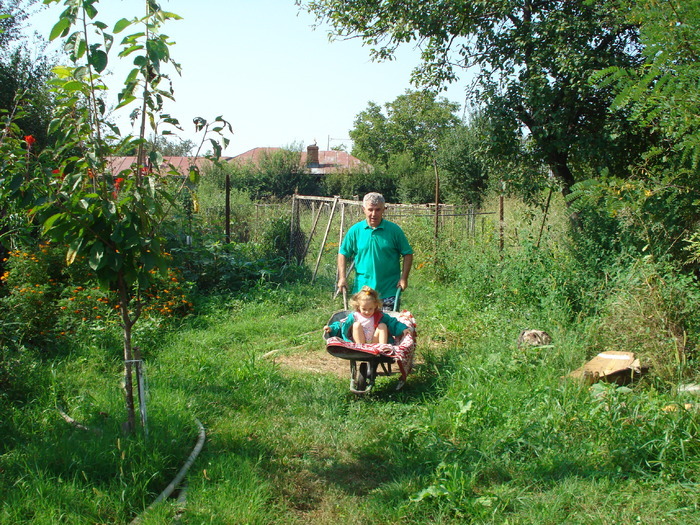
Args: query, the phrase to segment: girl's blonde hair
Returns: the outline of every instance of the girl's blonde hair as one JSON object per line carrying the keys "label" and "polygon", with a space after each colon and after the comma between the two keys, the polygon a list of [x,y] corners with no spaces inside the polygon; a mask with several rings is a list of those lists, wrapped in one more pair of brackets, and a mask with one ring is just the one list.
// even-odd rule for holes
{"label": "girl's blonde hair", "polygon": [[362,299],[369,298],[373,300],[377,308],[381,308],[382,304],[379,298],[377,291],[368,286],[364,286],[361,290],[352,296],[350,301],[350,305],[353,310],[357,310],[360,302]]}

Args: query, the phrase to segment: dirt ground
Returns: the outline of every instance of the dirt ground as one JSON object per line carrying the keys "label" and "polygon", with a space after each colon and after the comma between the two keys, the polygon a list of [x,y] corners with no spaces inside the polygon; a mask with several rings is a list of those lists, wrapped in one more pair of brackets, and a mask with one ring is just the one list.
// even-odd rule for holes
{"label": "dirt ground", "polygon": [[268,356],[268,358],[286,368],[308,371],[316,373],[329,373],[344,378],[349,378],[349,361],[331,356],[325,351],[318,351],[310,352],[306,351],[290,355],[277,353]]}
{"label": "dirt ground", "polygon": [[[350,379],[350,365],[348,360],[333,357],[324,350],[312,351],[308,350],[293,354],[283,354],[278,351],[268,353],[266,357],[284,368],[322,374],[322,373],[331,374],[341,378]],[[414,369],[420,367],[423,363],[419,356],[416,356],[414,363]],[[399,373],[398,366],[392,368],[394,375]]]}

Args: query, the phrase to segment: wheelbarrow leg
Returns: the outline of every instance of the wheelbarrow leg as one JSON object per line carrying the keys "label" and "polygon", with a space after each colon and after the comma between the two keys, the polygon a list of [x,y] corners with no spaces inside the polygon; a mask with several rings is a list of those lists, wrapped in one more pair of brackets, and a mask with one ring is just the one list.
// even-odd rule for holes
{"label": "wheelbarrow leg", "polygon": [[356,362],[353,358],[350,361],[350,390],[354,392],[355,391],[357,390],[356,386],[356,382],[357,368]]}

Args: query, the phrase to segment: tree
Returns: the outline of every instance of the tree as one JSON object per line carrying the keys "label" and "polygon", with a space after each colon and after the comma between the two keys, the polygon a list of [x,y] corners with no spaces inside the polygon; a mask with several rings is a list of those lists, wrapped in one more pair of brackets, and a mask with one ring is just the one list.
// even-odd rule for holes
{"label": "tree", "polygon": [[[197,147],[197,144],[188,139],[181,139],[175,135],[170,134],[162,135],[152,134],[148,139],[146,149],[147,153],[156,152],[165,157],[173,156],[178,157],[190,156]],[[135,156],[138,149],[137,147],[133,147],[120,153],[124,156]]]}
{"label": "tree", "polygon": [[[66,260],[69,265],[79,256],[84,256],[103,287],[115,292],[118,299],[122,330],[127,418],[125,429],[131,432],[136,427],[132,381],[133,351],[132,330],[141,315],[143,291],[152,283],[155,272],[167,270],[168,258],[163,241],[162,226],[179,192],[190,181],[195,184],[199,175],[196,166],[191,167],[188,179],[182,180],[178,172],[155,173],[163,158],[156,152],[146,155],[146,124],[166,120],[176,127],[178,123],[163,113],[163,100],[172,99],[172,89],[165,68],[168,64],[178,68],[170,57],[168,37],[160,32],[163,22],[180,17],[162,10],[154,0],[147,0],[145,16],[130,20],[122,19],[115,24],[114,33],[121,33],[130,28],[137,30],[122,37],[120,56],[132,58],[134,67],[125,81],[117,109],[138,105],[141,126],[139,136],[122,138],[117,127],[107,120],[104,99],[105,87],[100,74],[106,69],[114,38],[104,23],[96,19],[98,2],[94,0],[62,0],[66,7],[51,32],[51,39],[62,38],[73,65],[54,68],[53,86],[56,106],[48,131],[51,146],[38,151],[33,135],[22,136],[15,121],[11,117],[0,140],[0,157],[4,162],[0,180],[0,192],[4,198],[13,200],[40,225],[44,236],[66,247]],[[222,148],[217,140],[208,138],[209,132],[231,131],[228,123],[219,116],[212,124],[201,118],[195,119],[195,127],[212,146],[218,157]],[[114,175],[107,167],[107,157],[136,146],[137,160],[130,168]]]}
{"label": "tree", "polygon": [[522,143],[526,135],[531,139],[533,158],[546,163],[566,195],[577,179],[607,167],[622,170],[640,149],[632,145],[646,142],[629,124],[623,111],[610,113],[611,90],[599,87],[589,82],[592,72],[609,66],[636,67],[641,59],[637,27],[626,19],[626,4],[621,0],[564,0],[541,2],[533,0],[502,1],[374,0],[312,0],[305,2],[297,0],[320,20],[329,23],[335,38],[358,37],[371,46],[373,58],[390,59],[401,44],[418,43],[422,50],[422,64],[415,71],[414,79],[417,84],[438,87],[455,80],[460,69],[476,69],[476,83],[470,94],[475,102],[495,124],[493,143]]}
{"label": "tree", "polygon": [[697,206],[700,196],[700,118],[697,109],[700,105],[700,0],[658,2],[651,0],[629,2],[628,15],[631,23],[639,26],[644,64],[635,68],[616,66],[603,69],[593,77],[601,88],[612,88],[615,95],[613,110],[627,110],[631,122],[659,137],[654,146],[643,153],[632,164],[632,178],[623,179],[612,172],[605,178],[583,181],[575,186],[572,196],[577,208],[590,210],[595,208],[605,213],[621,232],[618,236],[625,238],[625,245],[661,258],[671,257],[696,271],[700,266],[697,259],[689,256],[687,242],[696,247],[700,229]]}
{"label": "tree", "polygon": [[[5,137],[11,132],[20,137],[31,136],[35,142],[33,147],[35,151],[47,145],[47,130],[53,104],[47,84],[50,74],[50,61],[45,55],[33,60],[25,47],[22,31],[27,17],[27,7],[37,0],[0,0],[0,117],[2,121],[2,133]],[[17,208],[17,203],[7,197],[0,182],[0,274],[4,272],[4,265],[10,245],[21,237],[26,237],[36,233],[36,229],[31,226],[22,210]],[[3,173],[7,165],[14,160],[6,156],[0,163]]]}
{"label": "tree", "polygon": [[392,155],[410,154],[420,168],[431,165],[437,148],[442,138],[461,122],[456,113],[459,109],[459,105],[449,101],[443,97],[438,98],[433,92],[415,91],[406,90],[405,94],[399,95],[394,101],[384,104],[385,112],[374,102],[369,103],[367,109],[358,114],[350,134],[354,144],[352,152],[354,156],[375,166],[388,167]]}
{"label": "tree", "polygon": [[38,0],[0,0],[0,52],[9,48],[14,43],[21,39],[23,26],[28,17],[27,8],[32,4],[36,3]]}
{"label": "tree", "polygon": [[478,207],[481,203],[488,183],[488,171],[486,163],[482,157],[484,153],[482,130],[481,126],[483,119],[476,115],[469,124],[455,128],[452,133],[445,138],[441,146],[438,158],[438,164],[440,168],[441,185],[445,200],[453,200],[457,202],[466,202]]}
{"label": "tree", "polygon": [[318,194],[319,186],[317,177],[305,170],[301,164],[301,153],[296,147],[289,147],[263,153],[255,162],[251,162],[240,165],[231,164],[225,167],[231,171],[231,182],[232,188],[247,192],[253,200],[280,199],[293,195],[297,190],[300,194],[309,195]]}
{"label": "tree", "polygon": [[435,195],[433,162],[445,137],[462,124],[457,114],[459,105],[428,91],[414,91],[408,90],[393,101],[386,103],[383,109],[373,101],[369,103],[367,109],[357,115],[354,128],[349,133],[354,142],[352,154],[374,166],[376,172],[385,173],[396,179],[395,192],[398,199],[404,202],[433,202]]}

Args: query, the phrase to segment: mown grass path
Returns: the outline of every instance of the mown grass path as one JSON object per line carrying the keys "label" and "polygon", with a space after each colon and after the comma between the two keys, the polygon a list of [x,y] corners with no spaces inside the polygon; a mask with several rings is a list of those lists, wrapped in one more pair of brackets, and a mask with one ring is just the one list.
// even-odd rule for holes
{"label": "mown grass path", "polygon": [[394,392],[396,378],[380,378],[373,395],[358,399],[348,393],[348,378],[323,348],[320,330],[334,308],[326,294],[303,287],[275,292],[252,303],[237,303],[181,333],[159,356],[154,378],[162,397],[175,401],[202,420],[208,430],[207,446],[190,476],[184,523],[562,523],[688,523],[700,516],[695,478],[698,472],[696,417],[693,413],[671,413],[661,410],[670,400],[658,394],[605,387],[593,391],[561,378],[586,357],[571,335],[554,327],[555,349],[525,351],[514,346],[519,330],[546,320],[525,319],[510,311],[471,310],[464,294],[421,279],[404,298],[418,321],[421,364],[402,391]]}
{"label": "mown grass path", "polygon": [[[121,396],[118,386],[120,364],[109,351],[95,348],[49,363],[45,393],[9,416],[0,463],[1,523],[127,523],[147,507],[178,471],[197,440],[196,417],[205,425],[208,440],[189,473],[186,507],[181,510],[174,501],[162,504],[142,516],[144,524],[170,523],[178,514],[180,523],[254,524],[537,523],[692,523],[700,521],[700,451],[698,412],[652,379],[624,388],[608,385],[582,386],[564,377],[589,357],[580,340],[581,328],[550,309],[513,307],[455,282],[446,284],[417,269],[403,301],[417,319],[419,365],[402,391],[395,392],[396,378],[380,378],[371,396],[357,398],[348,392],[347,365],[326,354],[320,331],[338,304],[331,301],[331,292],[318,285],[263,287],[243,296],[220,297],[199,308],[199,314],[163,336],[146,354],[149,394],[149,436],[124,437],[120,432]],[[515,339],[523,328],[544,328],[555,338],[552,348],[517,348]],[[98,435],[68,426],[54,408],[59,401],[74,418],[102,431]]]}

